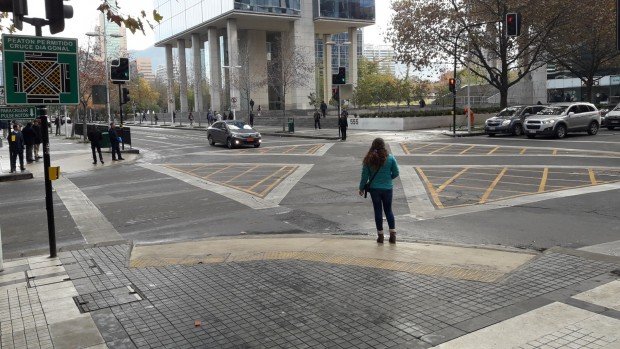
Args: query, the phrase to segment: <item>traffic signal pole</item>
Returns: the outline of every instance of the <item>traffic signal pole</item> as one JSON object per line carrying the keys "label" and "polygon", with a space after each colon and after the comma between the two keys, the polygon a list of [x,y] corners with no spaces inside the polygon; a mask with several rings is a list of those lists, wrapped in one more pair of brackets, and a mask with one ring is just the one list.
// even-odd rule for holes
{"label": "traffic signal pole", "polygon": [[[49,171],[51,164],[48,125],[47,106],[43,105],[39,105],[37,108],[37,114],[41,121],[43,150],[44,170],[45,196],[47,218],[50,258],[55,258],[57,254],[55,224],[52,189],[52,182],[50,178]],[[49,23],[47,20],[38,18],[24,18],[24,22],[27,22],[35,27],[35,35],[38,37],[42,37],[42,27]]]}

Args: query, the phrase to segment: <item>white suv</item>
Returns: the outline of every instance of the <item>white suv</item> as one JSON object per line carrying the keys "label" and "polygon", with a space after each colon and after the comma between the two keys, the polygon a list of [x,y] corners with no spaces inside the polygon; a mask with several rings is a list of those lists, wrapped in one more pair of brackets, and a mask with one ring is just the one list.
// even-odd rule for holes
{"label": "white suv", "polygon": [[537,135],[550,135],[559,138],[564,138],[568,132],[586,132],[591,135],[597,134],[601,121],[601,117],[600,113],[592,103],[577,102],[575,103],[559,103],[547,107],[535,115],[526,118],[524,130],[527,138],[533,138]]}

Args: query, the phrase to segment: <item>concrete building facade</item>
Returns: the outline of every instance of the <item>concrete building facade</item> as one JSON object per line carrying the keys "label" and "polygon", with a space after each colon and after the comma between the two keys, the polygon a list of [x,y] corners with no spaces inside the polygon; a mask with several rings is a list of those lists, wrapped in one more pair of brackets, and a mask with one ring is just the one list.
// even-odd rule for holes
{"label": "concrete building facade", "polygon": [[[182,112],[211,109],[220,110],[230,108],[233,99],[238,100],[237,110],[247,105],[247,95],[236,81],[250,77],[258,81],[266,82],[268,74],[274,74],[274,67],[285,55],[283,51],[287,45],[303,52],[314,70],[318,65],[321,71],[332,72],[334,68],[332,59],[317,59],[317,41],[322,41],[322,48],[328,58],[332,56],[332,47],[337,45],[331,40],[333,34],[348,33],[348,51],[358,52],[358,29],[375,23],[375,0],[155,0],[154,7],[165,19],[155,27],[156,46],[165,48],[167,72],[169,85],[173,80],[173,49],[177,52],[181,93],[180,106],[175,105],[174,98],[169,98],[169,111],[178,110]],[[284,101],[280,100],[282,86],[276,86],[273,81],[261,84],[252,90],[250,98],[264,109],[281,109],[285,103],[286,109],[310,109],[308,96],[313,92],[323,96],[326,91],[331,91],[331,74],[318,74],[314,71],[301,78],[305,83],[301,86],[294,86],[288,90]],[[193,108],[187,104],[187,62],[192,63],[191,70],[194,82],[206,77],[210,85],[210,101],[204,101],[196,97]],[[347,55],[347,82],[357,84],[357,54]],[[204,72],[201,56],[208,61],[208,71]],[[323,91],[317,91],[317,77],[322,80]],[[185,48],[190,49],[190,60],[186,58]],[[201,97],[202,92],[193,94]],[[196,90],[200,84],[194,84]]]}
{"label": "concrete building facade", "polygon": [[151,58],[145,57],[140,57],[135,60],[137,74],[141,76],[146,80],[150,82],[154,82],[155,80],[155,74],[153,73],[152,62]]}

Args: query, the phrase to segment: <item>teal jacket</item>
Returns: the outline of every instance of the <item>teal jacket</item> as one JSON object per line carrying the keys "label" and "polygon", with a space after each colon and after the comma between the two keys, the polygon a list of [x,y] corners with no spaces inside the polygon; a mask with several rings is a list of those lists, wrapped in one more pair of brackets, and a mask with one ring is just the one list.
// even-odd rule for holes
{"label": "teal jacket", "polygon": [[[396,160],[393,155],[389,154],[384,164],[379,168],[378,172],[370,184],[370,188],[377,189],[392,189],[393,185],[392,180],[399,176],[399,168]],[[362,166],[362,173],[361,180],[359,186],[359,190],[363,190],[365,185],[370,179],[374,175],[375,171],[371,170],[369,166]]]}

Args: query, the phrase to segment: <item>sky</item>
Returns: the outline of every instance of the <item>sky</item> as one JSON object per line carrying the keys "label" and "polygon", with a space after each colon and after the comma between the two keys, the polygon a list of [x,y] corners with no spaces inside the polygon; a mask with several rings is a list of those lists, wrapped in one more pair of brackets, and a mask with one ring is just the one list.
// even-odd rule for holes
{"label": "sky", "polygon": [[[88,38],[84,33],[93,31],[95,27],[98,23],[99,13],[96,9],[101,2],[100,0],[73,0],[65,3],[74,7],[74,18],[66,20],[65,31],[54,36],[60,37],[71,37],[78,38],[80,45],[84,45]],[[376,24],[364,29],[365,42],[370,43],[379,44],[384,43],[384,35],[388,25],[391,11],[390,6],[376,6]],[[154,42],[154,35],[152,30],[148,27],[145,29],[146,35],[139,32],[135,34],[128,33],[128,50],[142,50],[153,46]],[[139,15],[141,10],[145,10],[147,14],[151,13],[153,9],[153,1],[149,0],[118,0],[119,5],[123,14]],[[45,17],[44,8],[44,0],[29,0],[29,17]],[[16,34],[30,35],[34,35],[34,28],[26,23],[22,32]],[[48,36],[50,32],[44,29],[43,35]],[[11,22],[7,20],[3,20],[3,25]],[[376,3],[384,2],[380,0]]]}

